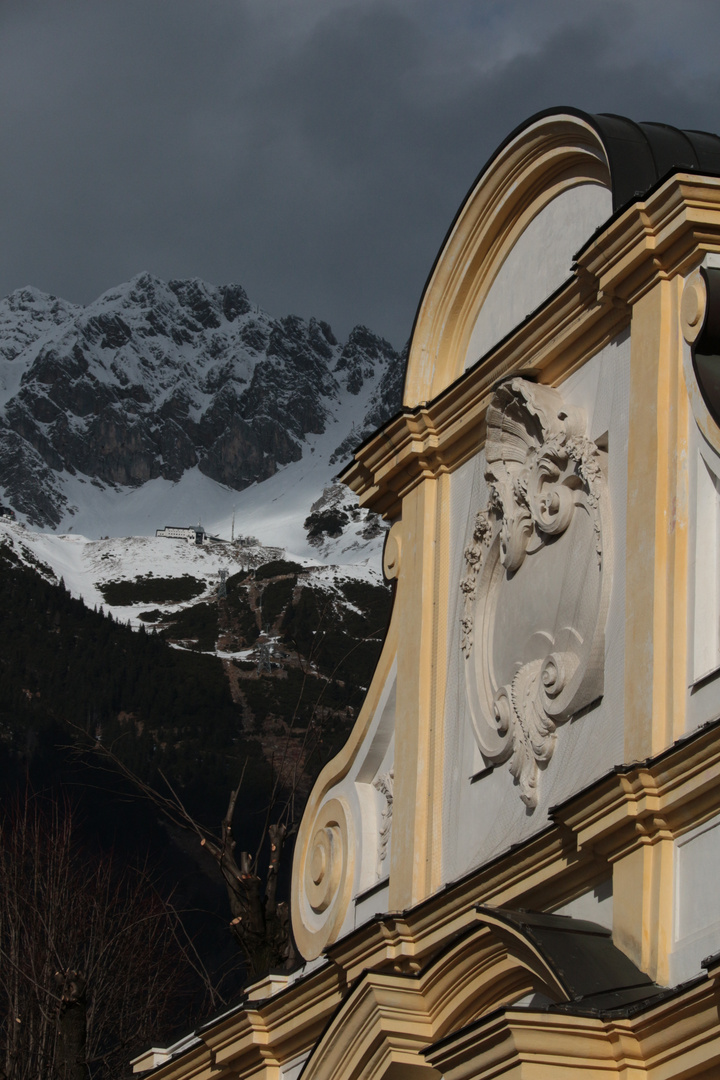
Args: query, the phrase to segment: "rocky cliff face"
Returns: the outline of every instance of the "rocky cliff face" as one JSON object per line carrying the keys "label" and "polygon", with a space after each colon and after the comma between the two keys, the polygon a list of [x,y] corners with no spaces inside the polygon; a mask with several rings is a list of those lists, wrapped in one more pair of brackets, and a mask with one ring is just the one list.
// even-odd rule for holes
{"label": "rocky cliff face", "polygon": [[404,362],[389,344],[361,326],[342,344],[326,322],[290,316],[275,320],[252,304],[240,285],[214,287],[198,280],[164,282],[143,273],[83,308],[28,288],[15,292],[0,303],[0,485],[6,502],[36,525],[53,527],[60,521],[66,501],[62,478],[80,474],[96,485],[136,487],[156,477],[177,481],[191,467],[237,491],[273,475],[279,466],[301,459],[309,433],[321,433],[354,402],[353,433],[331,459],[340,461],[362,437],[399,408]]}

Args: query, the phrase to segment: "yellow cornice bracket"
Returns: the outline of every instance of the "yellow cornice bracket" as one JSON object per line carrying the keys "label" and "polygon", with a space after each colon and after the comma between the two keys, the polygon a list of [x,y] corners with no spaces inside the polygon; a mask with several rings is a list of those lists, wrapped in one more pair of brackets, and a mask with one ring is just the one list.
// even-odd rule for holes
{"label": "yellow cornice bracket", "polygon": [[598,298],[632,306],[658,281],[687,274],[698,265],[707,252],[720,250],[720,178],[678,173],[670,177],[644,200],[636,202],[608,223],[576,256],[576,266],[588,290],[594,281]]}
{"label": "yellow cornice bracket", "polygon": [[551,810],[553,822],[571,830],[575,836],[579,851],[595,855],[612,863],[648,841],[654,834],[661,840],[666,831],[674,837],[720,813],[720,720],[676,742],[672,747],[653,758],[619,767],[584,791]]}

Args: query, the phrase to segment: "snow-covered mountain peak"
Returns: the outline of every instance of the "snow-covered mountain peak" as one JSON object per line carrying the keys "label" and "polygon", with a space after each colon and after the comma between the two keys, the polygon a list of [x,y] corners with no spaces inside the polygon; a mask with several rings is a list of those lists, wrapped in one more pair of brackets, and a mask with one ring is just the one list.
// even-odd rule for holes
{"label": "snow-covered mountain peak", "polygon": [[[349,439],[363,436],[371,413],[374,427],[398,407],[404,363],[389,343],[358,325],[344,342],[338,341],[327,322],[290,315],[276,319],[254,306],[240,285],[215,286],[196,278],[167,282],[143,272],[82,308],[30,288],[17,291],[0,303],[0,500],[30,525],[70,529],[90,536],[131,534],[130,517],[150,532],[166,522],[157,520],[160,510],[176,507],[177,515],[227,523],[242,493],[259,530],[266,521],[269,543],[277,543],[278,530],[294,535],[296,547],[307,543],[305,520],[331,478]],[[364,550],[363,521],[358,521],[354,543]],[[321,543],[329,549],[342,538],[325,535]],[[143,507],[154,509],[154,519],[145,521]]]}

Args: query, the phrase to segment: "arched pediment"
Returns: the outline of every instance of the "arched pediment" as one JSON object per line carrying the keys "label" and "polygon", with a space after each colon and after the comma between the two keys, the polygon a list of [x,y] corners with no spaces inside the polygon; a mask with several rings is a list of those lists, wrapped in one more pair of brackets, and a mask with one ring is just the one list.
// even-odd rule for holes
{"label": "arched pediment", "polygon": [[437,955],[420,972],[389,970],[364,972],[314,1049],[301,1075],[301,1080],[363,1080],[398,1077],[438,1080],[438,1073],[425,1061],[421,1051],[432,1042],[504,1004],[510,1004],[536,992],[560,1002],[567,996],[551,966],[544,961],[537,948],[480,923]]}
{"label": "arched pediment", "polygon": [[574,109],[558,109],[536,115],[510,135],[495,153],[471,189],[443,243],[423,293],[414,325],[405,384],[404,405],[411,408],[432,400],[572,277],[574,255],[612,215],[642,196],[672,171],[717,172],[720,168],[720,141],[717,136],[648,123],[638,124],[619,116],[587,114]]}
{"label": "arched pediment", "polygon": [[[612,213],[609,164],[601,138],[588,120],[568,113],[557,113],[532,122],[502,146],[473,187],[450,230],[430,276],[416,316],[406,376],[404,404],[411,407],[434,398],[461,375],[467,364],[480,357],[468,354],[475,334],[475,352],[489,344],[495,331],[501,337],[531,309],[521,310],[529,302],[534,308],[570,276],[573,251]],[[546,248],[543,266],[526,266],[522,285],[517,274],[526,258],[521,249],[521,238],[538,230],[532,250],[539,244]],[[571,235],[556,236],[557,251],[551,257],[543,240],[566,210],[573,219]],[[491,290],[493,295],[493,311],[488,310]],[[512,259],[516,247],[521,257]],[[561,267],[559,281],[556,267]]]}
{"label": "arched pediment", "polygon": [[461,934],[416,971],[410,958],[383,969],[364,971],[342,1004],[306,1064],[299,1080],[438,1080],[439,1074],[427,1061],[423,1050],[500,1009],[538,996],[551,1007],[571,1008],[581,1002],[600,1007],[663,993],[613,945],[609,930],[593,923],[557,915],[477,907],[477,925]]}

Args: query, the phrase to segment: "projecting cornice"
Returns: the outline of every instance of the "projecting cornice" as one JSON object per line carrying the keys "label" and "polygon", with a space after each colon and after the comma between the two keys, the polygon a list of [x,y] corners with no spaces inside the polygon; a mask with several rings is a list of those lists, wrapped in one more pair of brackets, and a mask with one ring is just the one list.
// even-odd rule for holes
{"label": "projecting cornice", "polygon": [[677,275],[686,275],[700,263],[705,253],[718,250],[720,242],[720,178],[678,173],[660,185],[642,201],[634,204],[615,218],[578,253],[576,275],[587,280],[587,288],[595,292],[598,300],[632,305],[659,280],[666,280]]}
{"label": "projecting cornice", "polygon": [[361,503],[391,520],[399,516],[404,496],[425,479],[456,470],[484,445],[486,412],[496,383],[518,373],[556,387],[630,324],[633,304],[658,282],[692,272],[709,252],[720,252],[720,178],[678,173],[662,183],[656,190],[615,217],[579,252],[572,279],[492,350],[433,400],[404,408],[358,450],[340,478],[359,495]]}
{"label": "projecting cornice", "polygon": [[672,839],[716,816],[720,811],[720,723],[716,722],[678,743],[653,759],[621,767],[589,789],[552,811],[554,822],[570,829],[574,835],[580,852],[614,862],[640,847],[657,843],[661,839]]}

